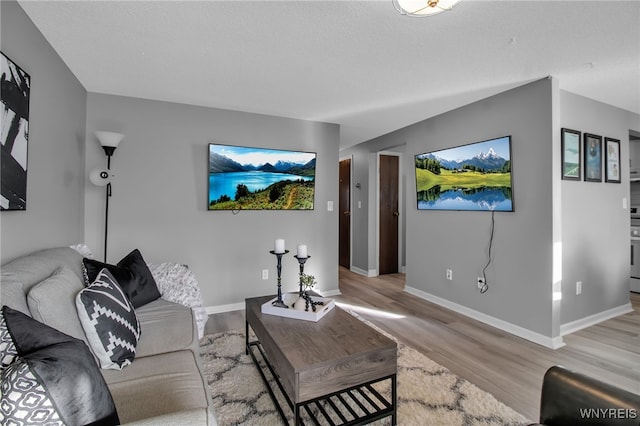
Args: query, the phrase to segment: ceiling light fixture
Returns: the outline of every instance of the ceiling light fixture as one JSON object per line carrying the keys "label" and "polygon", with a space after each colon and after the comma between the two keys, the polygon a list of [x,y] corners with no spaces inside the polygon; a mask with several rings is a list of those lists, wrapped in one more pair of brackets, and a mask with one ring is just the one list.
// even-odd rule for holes
{"label": "ceiling light fixture", "polygon": [[451,11],[455,5],[462,0],[392,0],[392,3],[398,12],[403,15],[414,17],[425,17],[435,15],[447,11]]}

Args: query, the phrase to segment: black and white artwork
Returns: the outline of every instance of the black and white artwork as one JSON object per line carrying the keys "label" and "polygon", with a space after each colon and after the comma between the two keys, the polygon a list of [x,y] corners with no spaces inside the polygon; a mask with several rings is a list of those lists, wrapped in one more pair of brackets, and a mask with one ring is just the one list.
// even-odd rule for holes
{"label": "black and white artwork", "polygon": [[27,157],[29,122],[30,76],[12,61],[3,54],[0,54],[0,73],[2,112],[2,122],[0,139],[1,147],[0,158],[1,162],[0,191],[0,210],[26,210],[27,184]]}

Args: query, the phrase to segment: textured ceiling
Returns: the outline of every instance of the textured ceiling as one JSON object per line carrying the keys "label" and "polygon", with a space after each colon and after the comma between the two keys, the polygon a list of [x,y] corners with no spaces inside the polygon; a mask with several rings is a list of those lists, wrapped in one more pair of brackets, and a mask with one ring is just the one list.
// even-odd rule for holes
{"label": "textured ceiling", "polygon": [[640,114],[640,1],[463,1],[451,12],[427,18],[411,18],[398,15],[389,1],[63,1],[18,1],[24,10],[88,91],[339,123],[343,148],[524,83],[550,75],[559,80],[562,89]]}

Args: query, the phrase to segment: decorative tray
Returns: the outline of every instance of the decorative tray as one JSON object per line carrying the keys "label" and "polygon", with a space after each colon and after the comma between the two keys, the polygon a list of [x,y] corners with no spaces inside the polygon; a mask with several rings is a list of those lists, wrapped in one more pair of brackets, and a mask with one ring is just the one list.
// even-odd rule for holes
{"label": "decorative tray", "polygon": [[324,305],[317,305],[314,313],[310,306],[309,311],[299,311],[290,307],[298,299],[299,295],[296,291],[295,293],[284,293],[282,296],[283,301],[289,308],[274,307],[271,303],[278,299],[276,297],[261,305],[261,313],[266,314],[280,316],[290,318],[316,322],[320,320],[327,313],[332,310],[335,305],[334,299],[315,296],[311,296],[313,301],[317,301],[324,302]]}

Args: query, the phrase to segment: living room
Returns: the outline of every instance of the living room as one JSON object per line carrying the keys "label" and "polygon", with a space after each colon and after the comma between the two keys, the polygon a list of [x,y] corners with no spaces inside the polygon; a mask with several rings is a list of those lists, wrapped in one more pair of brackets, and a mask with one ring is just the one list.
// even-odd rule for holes
{"label": "living room", "polygon": [[[377,151],[396,152],[403,158],[404,205],[402,214],[406,231],[402,250],[408,291],[549,348],[561,347],[562,335],[629,311],[629,209],[623,205],[631,190],[628,178],[617,184],[561,180],[561,128],[570,128],[621,140],[621,165],[629,163],[629,130],[640,131],[640,113],[564,91],[562,80],[545,74],[505,83],[498,92],[470,93],[470,101],[435,114],[428,113],[348,147],[341,143],[349,129],[332,122],[237,110],[233,105],[214,107],[87,90],[17,2],[1,2],[2,52],[30,74],[32,78],[26,211],[1,213],[1,263],[41,248],[86,243],[101,259],[104,236],[104,188],[93,187],[87,177],[89,170],[104,166],[105,156],[92,132],[99,130],[122,132],[125,137],[112,158],[113,188],[110,210],[108,261],[115,262],[136,247],[148,260],[187,263],[198,279],[209,314],[242,309],[244,298],[274,292],[275,263],[271,253],[274,240],[282,237],[291,251],[300,243],[308,245],[310,258],[305,270],[317,277],[320,292],[338,294],[338,211],[327,206],[338,201],[338,159],[352,157],[354,181],[362,182],[363,190],[354,190],[354,205],[361,201],[362,208],[353,210],[353,267],[360,272],[376,274],[375,180]],[[489,292],[479,294],[474,281],[486,263],[491,224],[489,213],[459,212],[427,212],[415,210],[413,157],[430,149],[439,149],[507,135],[513,136],[514,212],[496,213],[492,264],[488,272]],[[313,211],[266,211],[210,212],[206,207],[207,145],[211,142],[316,152],[317,156],[315,207]],[[283,269],[283,282],[297,282],[297,264],[289,257]],[[102,67],[122,67],[124,62],[104,62]],[[583,282],[583,294],[577,296],[574,283]],[[446,280],[445,269],[452,268],[454,280]],[[261,270],[269,269],[269,280],[261,279]],[[621,7],[637,7],[633,2],[624,2]],[[237,83],[226,90],[241,90]],[[227,66],[238,58],[225,58]]]}

